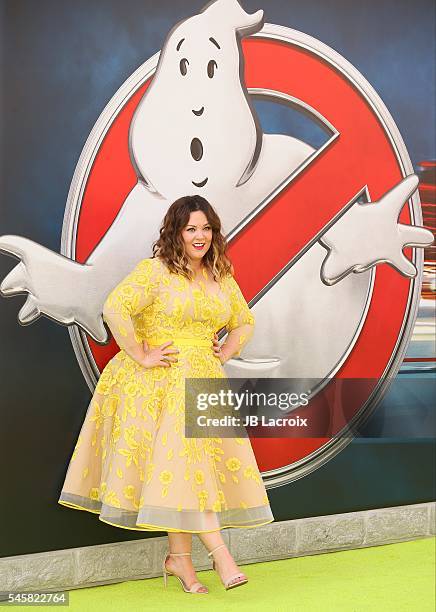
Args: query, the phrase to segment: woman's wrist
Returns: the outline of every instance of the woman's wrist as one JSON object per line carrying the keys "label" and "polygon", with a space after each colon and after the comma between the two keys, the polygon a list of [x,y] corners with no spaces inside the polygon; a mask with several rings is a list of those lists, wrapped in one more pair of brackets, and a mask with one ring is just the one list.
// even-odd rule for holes
{"label": "woman's wrist", "polygon": [[220,359],[222,364],[229,360],[231,356],[232,355],[228,355],[228,353],[224,350],[226,347],[224,343],[221,347],[220,354]]}
{"label": "woman's wrist", "polygon": [[147,355],[147,351],[143,349],[139,348],[134,350],[126,350],[126,348],[124,348],[124,352],[133,360],[140,365],[144,367],[148,367],[145,363]]}

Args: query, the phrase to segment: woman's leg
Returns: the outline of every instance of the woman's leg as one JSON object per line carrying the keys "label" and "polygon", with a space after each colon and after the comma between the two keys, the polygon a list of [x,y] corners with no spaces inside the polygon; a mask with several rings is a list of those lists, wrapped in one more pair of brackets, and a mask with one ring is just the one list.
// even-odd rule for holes
{"label": "woman's leg", "polygon": [[[194,582],[199,581],[192,563],[192,559],[190,555],[182,556],[174,556],[170,555],[166,562],[166,566],[169,571],[173,572],[182,578],[188,588],[190,588]],[[169,547],[170,553],[192,552],[192,534],[181,532],[168,533]]]}
{"label": "woman's leg", "polygon": [[[237,565],[226,545],[214,552],[212,556],[215,561],[215,565],[224,583],[231,575],[238,573],[243,573]],[[199,533],[197,534],[208,551],[209,552],[218,546],[225,544],[220,530],[206,533]]]}

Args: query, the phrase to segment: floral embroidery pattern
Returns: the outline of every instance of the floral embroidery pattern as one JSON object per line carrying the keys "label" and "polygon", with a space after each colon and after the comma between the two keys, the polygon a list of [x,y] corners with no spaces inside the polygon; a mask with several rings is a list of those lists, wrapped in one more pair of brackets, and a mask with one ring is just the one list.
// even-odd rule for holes
{"label": "floral embroidery pattern", "polygon": [[[63,490],[81,498],[83,507],[95,511],[97,502],[118,510],[120,517],[152,508],[165,510],[162,516],[174,516],[173,524],[162,524],[161,529],[178,527],[198,512],[224,513],[231,510],[240,514],[241,526],[253,526],[249,508],[265,509],[266,522],[256,517],[260,524],[271,522],[267,495],[249,440],[240,438],[185,438],[185,378],[226,378],[225,371],[213,350],[213,334],[225,327],[235,340],[239,355],[250,338],[254,327],[255,319],[234,278],[230,275],[220,280],[218,292],[209,292],[206,284],[195,285],[180,275],[172,274],[158,258],[149,258],[141,261],[108,295],[103,308],[103,317],[120,349],[105,367],[99,379],[72,456]],[[169,340],[174,340],[170,347],[178,349],[177,362],[168,367],[161,366],[146,368],[131,357],[145,341],[150,345],[159,345]]]}

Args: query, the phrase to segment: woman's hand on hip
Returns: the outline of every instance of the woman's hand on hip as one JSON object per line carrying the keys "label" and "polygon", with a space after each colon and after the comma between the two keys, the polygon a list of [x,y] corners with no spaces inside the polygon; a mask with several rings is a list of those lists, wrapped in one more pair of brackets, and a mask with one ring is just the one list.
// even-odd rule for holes
{"label": "woman's hand on hip", "polygon": [[144,356],[141,361],[141,365],[146,368],[159,367],[157,366],[170,367],[171,362],[177,363],[177,358],[171,356],[170,354],[179,353],[179,350],[175,348],[169,348],[169,345],[175,341],[171,340],[164,343],[158,347],[145,349]]}
{"label": "woman's hand on hip", "polygon": [[227,357],[226,357],[221,345],[219,344],[218,337],[217,333],[214,333],[213,342],[213,349],[214,355],[220,359],[221,364],[223,364],[227,361]]}

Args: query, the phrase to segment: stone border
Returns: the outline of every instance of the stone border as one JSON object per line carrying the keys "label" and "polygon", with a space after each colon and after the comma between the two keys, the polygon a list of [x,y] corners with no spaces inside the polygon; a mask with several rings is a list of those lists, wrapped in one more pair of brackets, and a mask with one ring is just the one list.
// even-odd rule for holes
{"label": "stone border", "polygon": [[[235,559],[240,565],[350,549],[355,549],[428,537],[436,535],[436,501],[419,504],[407,505],[277,522],[251,529],[230,528],[223,531],[223,537]],[[167,546],[167,536],[146,539],[0,558],[1,592],[43,591],[47,592],[80,588],[154,577],[162,575],[161,565]],[[193,540],[193,561],[197,570],[211,569],[211,563],[200,540],[196,536]],[[8,596],[0,595],[0,602]]]}

